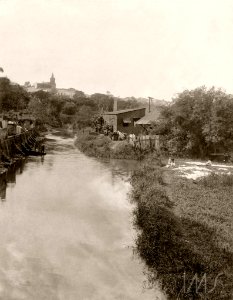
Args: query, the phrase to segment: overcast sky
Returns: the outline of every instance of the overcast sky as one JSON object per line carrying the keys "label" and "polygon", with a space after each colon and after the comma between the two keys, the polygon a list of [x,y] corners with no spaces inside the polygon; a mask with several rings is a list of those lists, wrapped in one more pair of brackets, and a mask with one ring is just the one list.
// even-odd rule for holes
{"label": "overcast sky", "polygon": [[54,72],[58,87],[73,87],[88,93],[111,91],[115,96],[139,96],[170,100],[175,94],[186,88],[194,88],[201,85],[222,87],[228,92],[233,93],[233,0],[97,0],[0,0],[0,65],[11,80],[22,84],[26,81],[37,82],[49,80],[50,74]]}

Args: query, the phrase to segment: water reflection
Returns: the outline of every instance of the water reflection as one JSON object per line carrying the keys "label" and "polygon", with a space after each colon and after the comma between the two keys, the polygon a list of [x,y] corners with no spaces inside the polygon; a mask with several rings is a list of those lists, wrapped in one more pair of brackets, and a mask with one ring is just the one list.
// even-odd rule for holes
{"label": "water reflection", "polygon": [[14,164],[8,168],[7,172],[1,175],[0,178],[0,199],[3,201],[7,200],[6,199],[6,194],[7,186],[10,187],[10,186],[13,187],[16,183],[16,175],[18,174],[22,174],[23,170],[25,165],[26,159],[21,160],[17,161]]}
{"label": "water reflection", "polygon": [[[0,199],[3,201],[7,200],[6,199],[6,195],[7,187],[13,187],[16,183],[17,175],[19,175],[23,173],[26,163],[26,162],[30,162],[30,158],[26,159],[25,157],[24,159],[16,161],[14,164],[9,167],[6,173],[1,175],[0,178]],[[37,165],[39,164],[43,164],[44,162],[44,156],[41,156],[40,159],[34,160],[33,160]],[[52,160],[50,163],[51,167],[52,165]]]}
{"label": "water reflection", "polygon": [[119,299],[136,300],[150,300],[156,298],[155,292],[151,290],[142,291],[144,278],[142,270],[142,266],[132,255],[132,246],[134,246],[134,233],[131,223],[131,215],[132,207],[126,197],[130,187],[127,179],[133,167],[134,162],[109,161],[101,162],[83,155],[73,145],[74,140],[56,137],[46,148],[47,154],[42,163],[40,157],[32,157],[23,165],[22,169],[16,169],[14,175],[8,173],[8,179],[18,183],[11,186],[7,185],[6,201],[0,210],[0,234],[1,238],[0,253],[0,299],[74,300],[78,299],[107,300]]}
{"label": "water reflection", "polygon": [[13,165],[9,167],[6,175],[6,179],[7,183],[10,183],[15,184],[16,182],[16,174],[22,174],[23,171],[25,166],[26,159],[24,159],[22,160],[16,161]]}
{"label": "water reflection", "polygon": [[3,175],[2,177],[1,175],[0,182],[0,199],[3,201],[5,201],[6,197],[6,193],[7,183],[5,175]]}
{"label": "water reflection", "polygon": [[100,160],[102,164],[101,168],[103,168],[103,164],[105,166],[106,170],[109,170],[110,167],[111,171],[111,177],[112,181],[111,182],[114,187],[115,182],[119,182],[117,181],[122,180],[125,182],[129,182],[130,176],[134,170],[135,170],[140,167],[140,162],[133,160],[107,159],[104,159]]}

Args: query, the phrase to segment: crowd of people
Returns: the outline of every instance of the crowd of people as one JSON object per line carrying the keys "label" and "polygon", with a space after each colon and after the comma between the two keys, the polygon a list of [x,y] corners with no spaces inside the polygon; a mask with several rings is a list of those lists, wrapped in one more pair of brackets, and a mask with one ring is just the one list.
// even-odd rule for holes
{"label": "crowd of people", "polygon": [[116,141],[119,140],[123,140],[127,139],[127,134],[119,131],[114,131],[113,129],[113,125],[106,124],[102,116],[95,118],[94,122],[94,125],[96,133],[100,134],[104,134],[105,136],[109,136],[112,140]]}

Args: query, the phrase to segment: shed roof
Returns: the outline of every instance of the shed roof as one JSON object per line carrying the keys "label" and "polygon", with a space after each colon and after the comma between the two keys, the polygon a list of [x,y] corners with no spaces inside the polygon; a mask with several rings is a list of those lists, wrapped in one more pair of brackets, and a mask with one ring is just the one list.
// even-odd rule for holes
{"label": "shed roof", "polygon": [[141,108],[128,109],[122,110],[113,111],[109,112],[105,112],[104,115],[116,115],[129,112],[136,111],[144,109],[144,110],[147,108],[143,107],[139,107]]}
{"label": "shed roof", "polygon": [[147,114],[143,117],[134,123],[137,125],[149,125],[158,120],[160,116],[160,110],[158,109],[159,110],[155,110]]}

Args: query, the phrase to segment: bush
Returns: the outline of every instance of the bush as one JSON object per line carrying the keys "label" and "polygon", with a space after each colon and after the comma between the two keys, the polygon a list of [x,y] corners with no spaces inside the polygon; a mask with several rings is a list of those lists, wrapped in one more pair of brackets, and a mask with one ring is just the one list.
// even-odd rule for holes
{"label": "bush", "polygon": [[112,149],[111,154],[111,158],[122,159],[138,159],[138,155],[133,146],[126,141],[118,141],[114,143],[114,147],[110,148]]}
{"label": "bush", "polygon": [[109,137],[102,135],[79,134],[75,143],[78,148],[87,155],[102,158],[126,159],[136,159],[140,160],[146,157],[148,153],[145,151],[140,151],[132,146],[126,141],[121,141],[113,142]]}
{"label": "bush", "polygon": [[107,137],[103,136],[97,136],[87,134],[83,134],[78,136],[75,143],[78,148],[79,149],[87,155],[96,157],[101,158],[109,158],[110,156],[110,145],[111,139]]}

